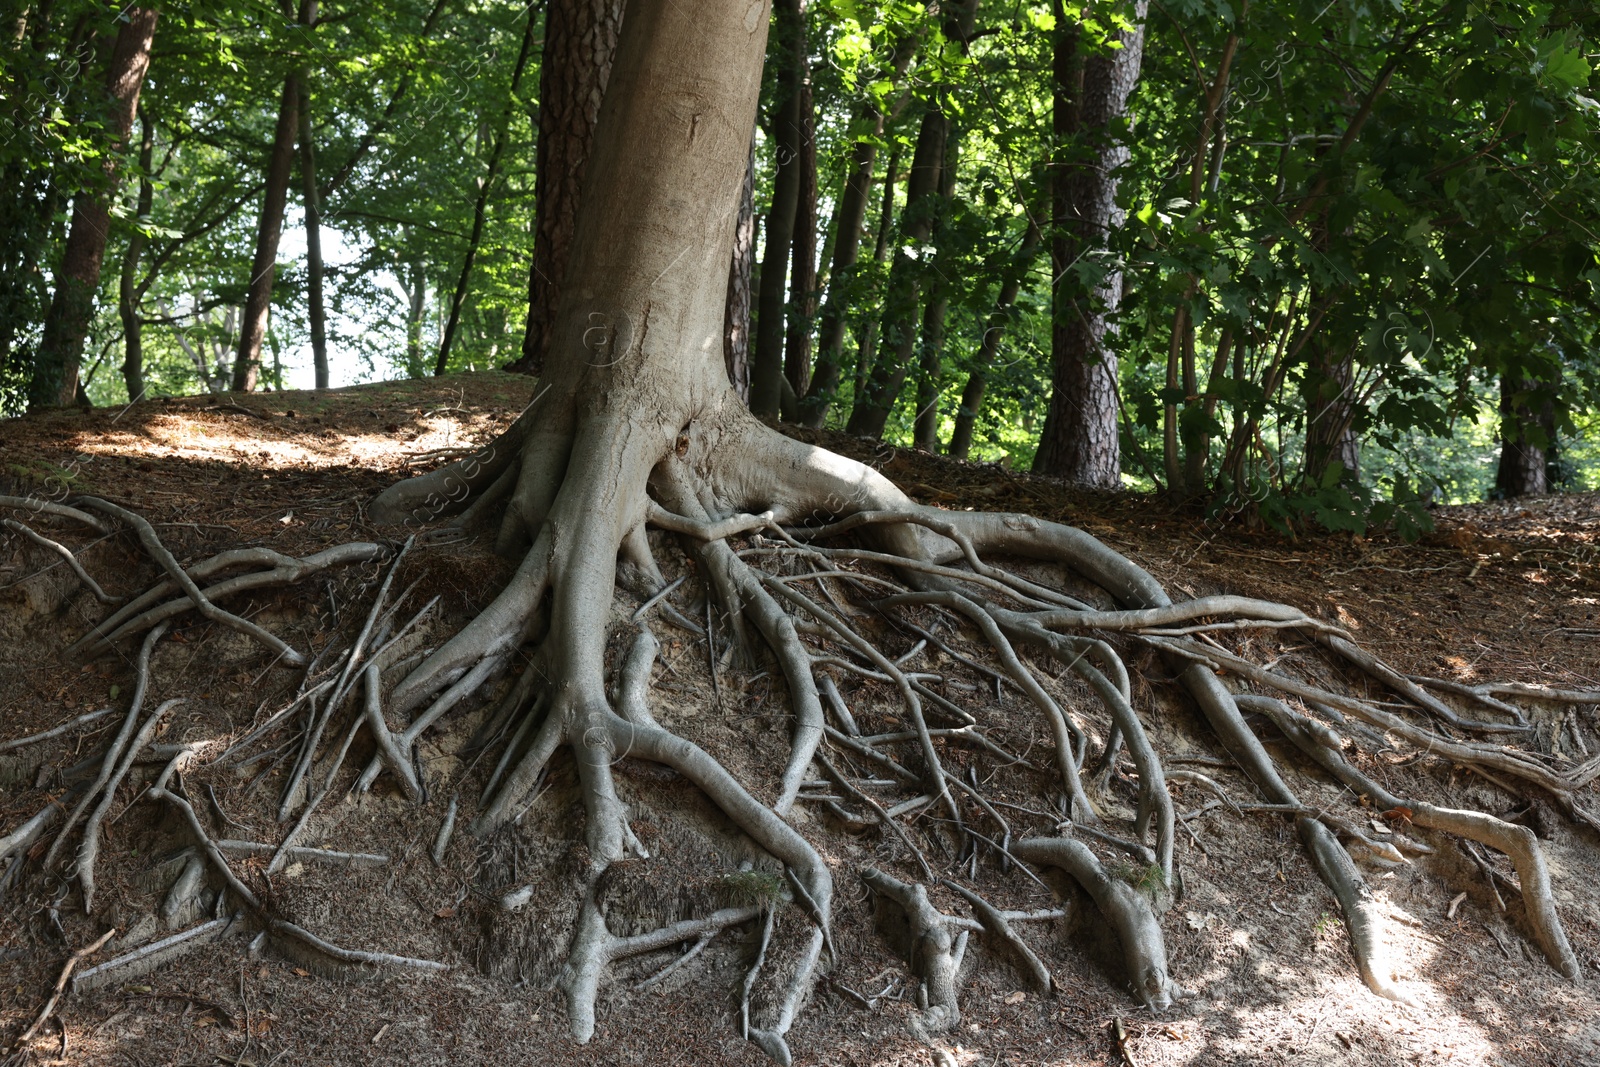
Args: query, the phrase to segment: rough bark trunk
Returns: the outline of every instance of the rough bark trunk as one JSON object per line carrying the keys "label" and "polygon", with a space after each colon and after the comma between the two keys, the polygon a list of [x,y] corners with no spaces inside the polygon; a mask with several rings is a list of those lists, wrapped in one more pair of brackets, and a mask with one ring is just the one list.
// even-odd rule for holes
{"label": "rough bark trunk", "polygon": [[[1122,272],[1110,269],[1092,291],[1085,292],[1067,267],[1087,250],[1102,249],[1125,215],[1116,205],[1117,170],[1127,162],[1130,150],[1111,131],[1125,113],[1128,96],[1137,84],[1142,58],[1146,2],[1135,4],[1133,28],[1119,33],[1121,48],[1082,59],[1081,92],[1072,100],[1076,45],[1065,35],[1058,40],[1056,62],[1057,108],[1068,107],[1068,116],[1057,116],[1057,150],[1073,152],[1069,165],[1058,164],[1055,176],[1058,235],[1053,243],[1054,301],[1052,336],[1052,394],[1033,470],[1081,484],[1113,489],[1121,486],[1116,357],[1106,340],[1109,317],[1115,314],[1122,295]],[[1076,133],[1078,145],[1064,146],[1062,135]]]}
{"label": "rough bark trunk", "polygon": [[103,171],[106,183],[100,189],[80,191],[74,199],[73,216],[51,306],[47,314],[30,386],[31,406],[70,405],[78,396],[78,368],[93,312],[110,225],[109,204],[117,185],[116,158],[132,127],[142,85],[148,66],[158,13],[152,9],[129,8],[118,31],[108,65],[106,88],[110,101],[110,138]]}
{"label": "rough bark trunk", "polygon": [[251,392],[255,390],[259,375],[262,344],[265,336],[276,269],[276,262],[298,130],[299,79],[292,73],[285,81],[281,95],[277,123],[267,162],[266,180],[249,285],[247,290],[238,346],[233,364],[231,386],[234,391]]}
{"label": "rough bark trunk", "polygon": [[541,61],[539,131],[536,151],[535,204],[533,255],[529,275],[529,307],[521,356],[505,369],[537,376],[542,373],[569,258],[584,169],[590,152],[596,122],[611,70],[624,10],[623,0],[547,0],[544,45]]}
{"label": "rough bark trunk", "polygon": [[1042,231],[1036,216],[1030,216],[1029,224],[1010,271],[1002,282],[993,311],[989,315],[979,347],[962,393],[949,449],[950,456],[966,459],[970,453],[976,420],[981,412],[987,386],[987,378],[1005,332],[1015,315],[1014,306],[1024,278],[1030,269],[1042,240]]}
{"label": "rough bark trunk", "polygon": [[923,253],[933,225],[932,203],[938,192],[949,122],[942,111],[934,107],[924,114],[913,157],[902,224],[902,242],[892,265],[882,319],[881,340],[885,348],[884,357],[876,360],[869,373],[864,394],[857,396],[847,428],[849,433],[880,438],[907,376],[917,337],[917,314],[920,304],[923,266],[908,249]]}
{"label": "rough bark trunk", "polygon": [[742,402],[748,404],[749,400],[751,299],[755,236],[754,189],[755,178],[754,143],[753,137],[741,195],[729,272],[724,331],[724,358],[729,381]]}
{"label": "rough bark trunk", "polygon": [[142,228],[148,224],[153,198],[153,188],[150,174],[153,150],[153,124],[141,113],[140,176],[134,229],[130,234],[122,264],[119,282],[119,315],[124,329],[124,354],[122,373],[130,404],[142,400],[146,390],[143,374],[142,343],[142,322],[139,312],[138,267],[147,240]]}
{"label": "rough bark trunk", "polygon": [[770,41],[771,61],[778,65],[777,88],[769,123],[776,165],[769,208],[763,228],[763,250],[756,309],[751,365],[750,410],[759,417],[774,418],[780,414],[784,378],[785,300],[795,227],[801,194],[805,50],[805,14],[803,0],[773,0],[774,24]]}
{"label": "rough bark trunk", "polygon": [[1337,463],[1345,473],[1340,477],[1359,477],[1359,438],[1352,425],[1357,412],[1354,390],[1352,354],[1328,352],[1320,336],[1311,341],[1304,391],[1304,400],[1306,409],[1305,484],[1313,487],[1323,484],[1331,467]]}
{"label": "rough bark trunk", "polygon": [[479,180],[474,206],[473,225],[444,328],[434,368],[435,375],[444,375],[470,287],[471,276],[480,247],[487,216],[488,201],[498,177],[500,161],[509,135],[510,121],[525,70],[535,44],[539,10],[536,5],[528,8],[524,35],[500,122],[492,136],[485,173]]}
{"label": "rough bark trunk", "polygon": [[1507,371],[1500,378],[1501,449],[1497,467],[1495,489],[1497,496],[1508,498],[1547,494],[1550,490],[1547,472],[1548,449],[1555,443],[1555,408],[1552,397],[1547,393],[1541,396],[1537,380]]}

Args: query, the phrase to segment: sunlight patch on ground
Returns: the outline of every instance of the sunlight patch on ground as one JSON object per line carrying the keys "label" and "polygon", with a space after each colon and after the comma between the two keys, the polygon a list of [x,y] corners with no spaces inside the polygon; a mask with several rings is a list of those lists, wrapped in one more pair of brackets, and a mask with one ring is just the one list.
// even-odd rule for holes
{"label": "sunlight patch on ground", "polygon": [[355,466],[379,469],[431,464],[472,448],[499,429],[498,421],[477,414],[464,419],[452,413],[413,417],[404,428],[392,423],[371,434],[330,429],[308,419],[275,418],[270,422],[245,416],[196,418],[173,414],[150,417],[137,428],[86,433],[75,443],[76,450],[87,455],[138,455],[152,460],[217,461],[267,470],[290,470]]}

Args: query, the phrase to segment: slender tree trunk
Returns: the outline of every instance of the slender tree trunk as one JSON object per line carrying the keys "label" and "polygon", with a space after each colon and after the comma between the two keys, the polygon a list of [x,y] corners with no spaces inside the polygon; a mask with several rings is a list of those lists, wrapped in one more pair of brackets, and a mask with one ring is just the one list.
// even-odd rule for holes
{"label": "slender tree trunk", "polygon": [[[933,268],[933,285],[924,311],[919,348],[919,368],[916,417],[914,423],[914,446],[925,451],[938,452],[939,402],[941,391],[945,327],[952,281],[935,261]],[[942,161],[939,192],[941,226],[953,197],[959,156],[959,136],[951,125],[947,125],[945,157]]]}
{"label": "slender tree trunk", "polygon": [[865,394],[857,396],[847,428],[851,434],[880,438],[906,378],[917,339],[917,320],[924,269],[920,261],[906,250],[910,247],[923,254],[933,225],[932,203],[937,198],[949,120],[939,108],[930,108],[923,116],[908,182],[907,201],[902,222],[902,240],[891,268],[881,327],[884,357],[876,360],[869,373]]}
{"label": "slender tree trunk", "polygon": [[1537,380],[1507,371],[1500,378],[1501,449],[1496,474],[1495,492],[1504,499],[1545,494],[1549,492],[1548,471],[1548,450],[1555,444],[1555,406],[1549,392],[1541,394]]}
{"label": "slender tree trunk", "polygon": [[285,79],[274,137],[267,163],[266,181],[250,279],[246,295],[238,345],[233,365],[231,386],[234,391],[251,392],[255,390],[259,375],[262,346],[269,316],[278,250],[298,130],[299,78],[292,73]]}
{"label": "slender tree trunk", "polygon": [[[299,94],[297,102],[299,152],[306,222],[308,289],[308,314],[313,354],[315,389],[328,389],[329,378],[324,291],[324,267],[321,245],[321,199],[318,185],[315,147],[310,111],[309,72],[303,68],[297,77]],[[301,0],[299,21],[309,31],[318,21],[318,0]]]}
{"label": "slender tree trunk", "polygon": [[143,399],[146,389],[143,374],[142,345],[142,323],[139,313],[138,274],[139,262],[147,239],[142,228],[148,224],[153,199],[153,189],[150,175],[153,151],[153,125],[146,114],[141,113],[140,174],[135,224],[130,234],[120,273],[119,286],[119,312],[124,332],[124,357],[122,371],[130,404]]}
{"label": "slender tree trunk", "polygon": [[422,331],[427,304],[427,279],[424,265],[420,256],[407,265],[400,277],[400,283],[407,299],[406,328],[406,352],[405,365],[407,376],[415,379],[426,377],[428,369],[426,361]]}
{"label": "slender tree trunk", "polygon": [[535,45],[539,8],[532,4],[528,9],[524,35],[499,126],[492,135],[485,174],[480,178],[474,207],[473,226],[444,329],[434,368],[435,375],[444,374],[470,286],[470,278],[480,246],[486,220],[488,201],[498,176],[499,163],[508,137],[511,115],[526,67]]}
{"label": "slender tree trunk", "polygon": [[[852,147],[849,167],[834,217],[834,245],[828,277],[828,286],[819,319],[817,354],[811,382],[800,408],[803,424],[817,429],[823,425],[837,392],[843,361],[843,348],[848,314],[867,211],[871,195],[878,140],[884,132],[887,117],[870,98],[861,105],[851,125],[859,127],[871,124],[871,135],[858,140]],[[902,75],[920,42],[919,36],[909,35],[898,40],[889,65],[896,77]],[[885,186],[891,199],[898,148],[892,150]],[[892,218],[892,198],[882,217]]]}
{"label": "slender tree trunk", "polygon": [[567,266],[578,205],[580,185],[593,137],[595,123],[610,74],[624,10],[623,0],[547,0],[544,41],[540,73],[540,110],[536,160],[533,256],[529,274],[529,307],[521,356],[505,369],[537,376],[542,373]]}
{"label": "slender tree trunk", "polygon": [[[1086,251],[1105,248],[1111,233],[1123,224],[1124,212],[1116,206],[1117,170],[1129,159],[1129,149],[1112,135],[1112,125],[1125,114],[1127,98],[1137,83],[1142,59],[1146,2],[1139,0],[1134,9],[1134,28],[1120,32],[1120,48],[1081,60],[1081,93],[1073,100],[1077,49],[1067,34],[1057,40],[1055,106],[1068,114],[1057,114],[1057,151],[1073,151],[1072,164],[1058,167],[1055,175],[1058,236],[1053,243],[1054,301],[1052,336],[1052,394],[1033,470],[1101,488],[1119,488],[1121,483],[1116,355],[1106,340],[1108,318],[1116,313],[1122,294],[1122,272],[1110,269],[1093,291],[1085,292],[1067,267]],[[1062,134],[1079,136],[1080,146],[1063,145]]]}
{"label": "slender tree trunk", "polygon": [[752,277],[754,258],[755,215],[754,210],[754,142],[753,137],[735,228],[732,258],[730,262],[724,333],[724,356],[729,379],[741,401],[749,405],[749,368]]}
{"label": "slender tree trunk", "polygon": [[[784,373],[795,398],[805,397],[810,385],[812,325],[816,311],[817,268],[816,251],[818,192],[817,149],[815,137],[815,115],[809,70],[802,55],[801,83],[799,89],[800,136],[798,154],[799,188],[793,228],[788,319],[784,351]],[[785,420],[799,420],[798,405],[792,404],[784,412]]]}
{"label": "slender tree trunk", "polygon": [[1042,231],[1035,216],[1030,214],[1028,227],[1010,270],[1002,282],[993,311],[989,315],[979,347],[962,393],[949,449],[950,456],[964,459],[969,457],[976,420],[981,412],[987,386],[987,375],[993,364],[1005,331],[1015,315],[1014,305],[1022,285],[1042,242]]}
{"label": "slender tree trunk", "polygon": [[769,209],[764,226],[762,263],[757,300],[751,366],[750,411],[763,418],[774,418],[780,414],[784,378],[785,295],[802,184],[803,92],[805,65],[805,16],[803,0],[773,0],[773,26],[769,39],[769,61],[778,65],[777,86],[770,122],[776,166]]}
{"label": "slender tree trunk", "polygon": [[66,405],[76,402],[78,394],[78,367],[92,316],[110,225],[109,206],[117,185],[116,158],[131,129],[148,64],[158,15],[153,9],[128,8],[111,51],[106,86],[110,102],[110,138],[104,166],[105,184],[101,189],[80,191],[75,197],[73,215],[62,263],[56,277],[56,289],[47,315],[30,387],[31,406]]}
{"label": "slender tree trunk", "polygon": [[[884,189],[874,239],[873,264],[880,266],[887,260],[889,240],[894,224],[896,189],[900,155],[900,149],[897,143],[891,153],[884,181]],[[871,367],[875,361],[878,321],[876,315],[867,315],[858,319],[857,349],[853,377],[853,397],[859,398],[865,395]]]}
{"label": "slender tree trunk", "polygon": [[300,157],[305,203],[308,282],[308,313],[313,354],[315,389],[328,389],[330,377],[327,344],[324,287],[324,266],[321,244],[321,216],[312,125],[310,119],[310,99],[306,85],[302,81],[298,105]]}

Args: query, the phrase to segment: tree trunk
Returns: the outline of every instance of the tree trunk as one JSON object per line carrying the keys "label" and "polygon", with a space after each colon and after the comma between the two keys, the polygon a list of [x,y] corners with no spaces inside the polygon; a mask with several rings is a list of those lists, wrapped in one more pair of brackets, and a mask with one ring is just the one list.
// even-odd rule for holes
{"label": "tree trunk", "polygon": [[[1115,314],[1122,294],[1122,272],[1109,269],[1098,285],[1086,293],[1068,267],[1088,251],[1106,248],[1111,233],[1123,224],[1124,212],[1116,206],[1117,171],[1129,158],[1129,149],[1115,137],[1111,128],[1125,114],[1127,98],[1137,83],[1142,59],[1146,2],[1139,0],[1134,9],[1134,27],[1118,34],[1122,48],[1081,60],[1081,92],[1074,97],[1076,43],[1069,32],[1058,39],[1055,62],[1057,152],[1071,152],[1070,163],[1060,156],[1054,177],[1057,234],[1053,242],[1052,394],[1033,470],[1097,488],[1121,487],[1116,355],[1106,340],[1109,317]],[[1077,144],[1063,143],[1075,133]]]}
{"label": "tree trunk", "polygon": [[755,227],[754,198],[755,170],[753,137],[740,200],[729,272],[724,332],[724,355],[729,381],[742,402],[748,405],[749,399],[751,301]]}
{"label": "tree trunk", "polygon": [[1540,389],[1541,382],[1512,372],[1504,372],[1500,379],[1500,430],[1501,448],[1496,473],[1495,494],[1503,499],[1546,494],[1550,491],[1548,479],[1548,450],[1555,444],[1555,406],[1550,392]]}
{"label": "tree trunk", "polygon": [[1344,472],[1340,477],[1359,478],[1359,438],[1352,426],[1357,413],[1352,352],[1335,353],[1328,351],[1322,337],[1317,335],[1311,341],[1304,383],[1304,398],[1306,414],[1305,463],[1304,483],[1309,487],[1321,486],[1330,476],[1330,468],[1337,464]]}
{"label": "tree trunk", "polygon": [[1024,278],[1030,269],[1042,240],[1042,231],[1036,216],[1030,213],[1028,226],[1021,245],[1009,271],[1002,282],[993,311],[989,315],[979,347],[967,379],[956,416],[949,452],[951,456],[964,459],[970,455],[975,423],[981,412],[987,386],[987,375],[993,364],[1005,331],[1015,316],[1014,306]]}
{"label": "tree trunk", "polygon": [[[822,427],[837,392],[843,361],[843,346],[858,257],[871,195],[878,140],[884,133],[886,117],[870,97],[860,105],[851,126],[857,128],[871,123],[871,135],[853,143],[849,167],[834,219],[834,245],[826,295],[820,315],[816,360],[809,388],[801,403],[801,421],[810,428]],[[889,67],[897,77],[904,72],[921,38],[911,35],[897,42]],[[892,198],[894,169],[899,155],[893,149],[885,183],[888,195]],[[883,218],[892,218],[892,199],[885,208]]]}
{"label": "tree trunk", "polygon": [[[932,266],[933,284],[924,312],[919,345],[919,370],[916,414],[914,424],[914,446],[925,451],[938,452],[939,402],[941,391],[945,327],[952,281],[936,261]],[[947,124],[945,155],[941,165],[939,193],[941,225],[953,197],[959,156],[959,135]]]}
{"label": "tree trunk", "polygon": [[118,31],[109,61],[106,86],[110,102],[110,132],[103,171],[106,182],[101,189],[80,191],[75,197],[72,221],[34,368],[30,391],[30,406],[67,405],[76,402],[78,394],[78,367],[90,323],[110,226],[109,206],[117,185],[116,160],[132,126],[143,81],[148,67],[158,13],[152,9],[128,8]]}
{"label": "tree trunk", "polygon": [[524,35],[500,122],[492,136],[485,174],[478,181],[471,234],[450,306],[434,367],[435,375],[444,375],[470,287],[470,281],[486,222],[488,202],[498,176],[500,160],[508,137],[511,117],[525,70],[535,44],[539,10],[536,4],[528,8]]}
{"label": "tree trunk", "polygon": [[[784,373],[795,398],[805,397],[811,378],[811,330],[816,311],[817,268],[816,255],[818,184],[815,112],[812,96],[810,73],[802,55],[799,116],[799,188],[792,235],[792,256],[787,328],[784,346]],[[790,404],[783,413],[786,420],[799,420],[798,404]]]}
{"label": "tree trunk", "polygon": [[750,411],[762,418],[778,417],[783,396],[785,321],[785,296],[802,185],[802,156],[805,61],[805,14],[803,0],[773,0],[773,31],[769,43],[773,62],[778,65],[776,93],[769,122],[776,168],[772,184],[771,201],[764,225],[762,263],[758,289],[751,366]]}
{"label": "tree trunk", "polygon": [[122,371],[130,404],[143,399],[146,389],[143,374],[142,345],[142,323],[139,313],[138,269],[146,238],[142,228],[148,224],[153,198],[151,171],[153,148],[153,124],[141,112],[140,175],[135,221],[123,260],[119,282],[119,312],[124,332],[124,355]]}
{"label": "tree trunk", "polygon": [[[889,240],[894,225],[896,190],[900,157],[900,146],[896,143],[890,154],[884,180],[884,186],[874,239],[873,263],[880,266],[887,259]],[[853,372],[853,397],[858,398],[865,396],[868,376],[875,359],[878,322],[875,315],[858,316],[857,352]]]}
{"label": "tree trunk", "polygon": [[540,71],[539,124],[536,160],[533,256],[529,276],[529,307],[521,356],[505,369],[537,376],[542,373],[569,259],[581,185],[599,111],[610,74],[624,10],[623,0],[547,0],[544,42]]}
{"label": "tree trunk", "polygon": [[[297,77],[299,94],[297,102],[299,151],[306,222],[308,288],[308,314],[313,354],[315,389],[321,390],[329,388],[329,365],[327,347],[324,290],[324,266],[321,247],[321,207],[310,107],[308,71],[302,68]],[[299,22],[309,30],[318,22],[318,0],[301,0]]]}
{"label": "tree trunk", "polygon": [[291,74],[284,82],[274,138],[267,161],[266,180],[249,285],[247,290],[238,346],[233,364],[231,386],[234,392],[252,392],[256,388],[260,367],[261,351],[269,315],[280,238],[299,125],[298,116],[299,89],[297,76]]}
{"label": "tree trunk", "polygon": [[933,224],[933,203],[939,191],[949,120],[939,108],[931,108],[923,116],[908,182],[906,207],[903,214],[901,247],[896,251],[884,304],[881,333],[886,358],[877,358],[869,373],[865,393],[856,397],[847,429],[849,433],[880,438],[908,374],[917,339],[917,314],[920,304],[923,265],[907,248],[924,255]]}

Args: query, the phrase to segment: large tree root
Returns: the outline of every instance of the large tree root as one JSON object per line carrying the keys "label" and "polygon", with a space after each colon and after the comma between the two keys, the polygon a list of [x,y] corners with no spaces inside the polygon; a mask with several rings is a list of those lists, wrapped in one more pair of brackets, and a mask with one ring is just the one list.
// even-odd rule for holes
{"label": "large tree root", "polygon": [[[732,408],[712,408],[664,432],[552,403],[542,421],[527,412],[505,436],[464,460],[390,489],[371,508],[380,521],[485,523],[502,510],[496,544],[522,561],[493,604],[421,661],[391,662],[433,603],[400,622],[408,591],[389,596],[406,551],[399,551],[350,645],[310,657],[215,604],[226,597],[298,581],[329,566],[388,555],[378,544],[343,545],[296,561],[261,548],[230,552],[184,569],[137,516],[97,500],[80,504],[129,525],[168,577],[121,606],[73,648],[87,656],[144,633],[133,706],[65,817],[47,866],[91,805],[102,815],[130,766],[144,757],[162,712],[140,717],[150,652],[168,619],[188,610],[250,635],[281,661],[304,663],[304,680],[289,703],[214,755],[193,746],[175,754],[148,795],[179,814],[194,851],[162,911],[189,915],[204,870],[261,930],[335,962],[430,967],[430,961],[336,948],[280,917],[230,868],[225,851],[272,852],[268,875],[293,857],[359,863],[381,858],[306,849],[298,842],[326,797],[389,779],[413,805],[451,800],[432,854],[444,864],[457,811],[479,838],[506,832],[539,797],[553,761],[571,756],[584,813],[577,916],[560,976],[573,1036],[589,1039],[608,974],[620,960],[685,943],[693,947],[644,985],[689,964],[720,930],[760,921],[765,928],[741,998],[745,1034],[782,1063],[791,1059],[786,1036],[832,943],[835,871],[799,827],[798,806],[825,813],[852,834],[879,830],[904,872],[861,871],[921,986],[919,1030],[930,1037],[960,1020],[958,976],[967,936],[982,931],[1039,991],[1053,988],[1049,970],[1012,924],[1061,916],[1032,866],[1059,869],[1080,887],[1118,937],[1132,995],[1156,1012],[1182,993],[1168,966],[1159,917],[1181,883],[1171,782],[1203,786],[1234,811],[1273,811],[1292,817],[1313,865],[1344,911],[1359,973],[1374,993],[1405,1002],[1387,963],[1384,911],[1340,838],[1403,863],[1402,853],[1359,832],[1360,819],[1303,804],[1240,711],[1263,714],[1333,778],[1381,809],[1507,853],[1518,871],[1529,930],[1556,968],[1576,981],[1580,969],[1560,925],[1542,852],[1530,832],[1486,814],[1393,797],[1355,767],[1336,728],[1358,739],[1373,731],[1555,799],[1577,819],[1591,821],[1575,794],[1600,772],[1600,759],[1569,767],[1489,738],[1527,736],[1529,720],[1510,699],[1541,699],[1545,690],[1461,691],[1405,677],[1353,644],[1342,630],[1291,607],[1233,596],[1173,603],[1148,573],[1084,532],[1025,516],[947,512],[915,505],[872,469],[781,437]],[[647,859],[612,771],[622,759],[658,764],[690,783],[785,872],[786,888],[759,904],[716,907],[642,933],[619,935],[606,922],[605,875],[619,860]],[[787,751],[770,779],[748,783],[653,709],[652,676],[668,670],[650,620],[673,624],[700,645],[717,702],[735,665],[768,666],[792,713]],[[1156,650],[1264,803],[1234,802],[1212,778],[1167,770],[1124,660],[1126,648]],[[277,844],[213,841],[170,778],[187,762],[288,761],[278,817],[292,823]],[[1262,630],[1299,630],[1345,667],[1410,704],[1407,712],[1303,680],[1287,666],[1261,667],[1226,642]],[[447,716],[476,706],[492,697],[470,748],[500,748],[483,761],[484,791],[475,811],[459,780],[440,791],[415,753]],[[977,700],[986,689],[1046,727],[1049,759],[1010,746]],[[51,807],[0,839],[0,853],[22,855],[60,816]],[[977,890],[980,878],[1032,896],[1034,911],[1002,911]],[[76,855],[85,907],[93,907],[94,817]],[[1218,671],[1301,701],[1316,719],[1275,699],[1230,692]],[[988,784],[1002,772],[1040,796],[1019,805]],[[938,910],[927,893],[938,885],[968,904],[972,919]],[[779,921],[806,929],[779,951],[771,933]],[[523,907],[533,890],[511,889],[501,905]],[[664,577],[691,564],[699,583]],[[1480,721],[1434,693],[1466,700]]]}

